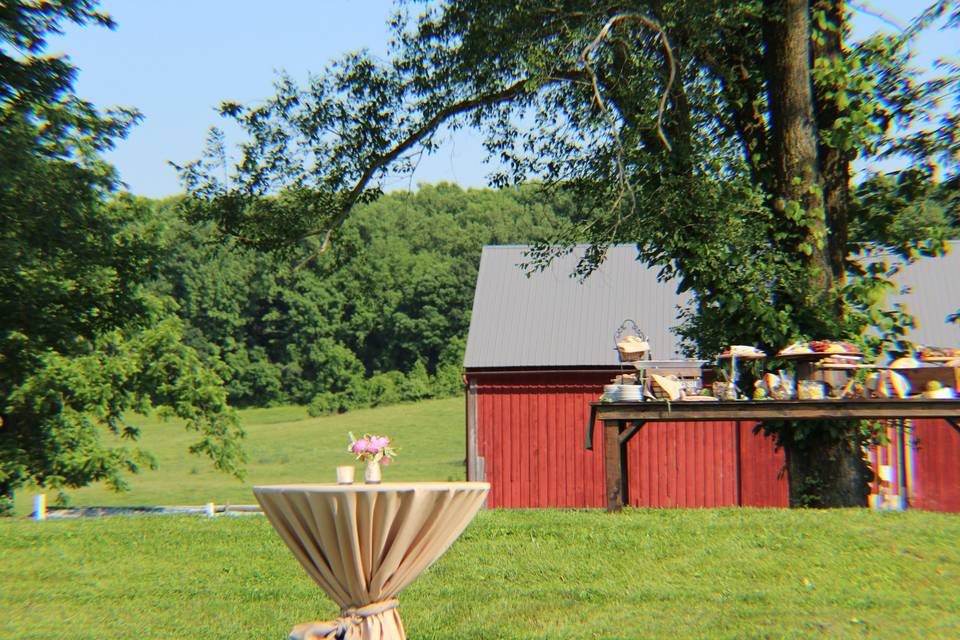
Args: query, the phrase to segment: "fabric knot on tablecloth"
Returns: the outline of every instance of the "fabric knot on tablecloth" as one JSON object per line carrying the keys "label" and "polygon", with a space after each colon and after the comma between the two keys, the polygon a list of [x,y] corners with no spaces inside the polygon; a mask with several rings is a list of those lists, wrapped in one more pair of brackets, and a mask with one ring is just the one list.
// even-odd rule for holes
{"label": "fabric knot on tablecloth", "polygon": [[334,620],[305,623],[294,628],[289,636],[289,640],[349,640],[362,637],[361,626],[365,618],[376,616],[396,608],[399,603],[397,599],[391,598],[358,607],[351,607],[343,609],[340,616]]}

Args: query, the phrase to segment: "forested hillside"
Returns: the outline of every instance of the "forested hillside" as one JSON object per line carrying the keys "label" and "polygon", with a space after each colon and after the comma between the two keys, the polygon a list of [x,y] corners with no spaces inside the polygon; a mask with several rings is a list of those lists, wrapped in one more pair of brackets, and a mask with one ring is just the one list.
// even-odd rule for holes
{"label": "forested hillside", "polygon": [[534,187],[508,190],[465,190],[453,185],[423,186],[414,193],[392,193],[362,207],[338,236],[329,253],[297,270],[295,259],[249,250],[228,242],[208,228],[187,225],[179,216],[179,200],[152,201],[126,196],[120,201],[167,230],[161,255],[162,277],[156,286],[176,300],[187,329],[187,341],[214,364],[226,382],[232,405],[243,406],[295,403],[310,404],[314,413],[336,412],[350,408],[449,395],[459,391],[462,358],[480,253],[485,244],[525,243],[540,240],[555,232],[559,220],[569,218],[570,203],[555,195],[548,199]]}

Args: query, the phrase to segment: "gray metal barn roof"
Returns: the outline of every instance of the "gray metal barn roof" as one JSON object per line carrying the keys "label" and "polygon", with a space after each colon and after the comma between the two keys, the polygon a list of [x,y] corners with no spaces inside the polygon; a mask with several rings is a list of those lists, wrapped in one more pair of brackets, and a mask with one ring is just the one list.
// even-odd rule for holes
{"label": "gray metal barn roof", "polygon": [[904,267],[894,279],[905,292],[890,296],[889,303],[903,303],[910,314],[914,316],[917,325],[907,338],[917,344],[945,347],[960,347],[960,324],[945,322],[946,318],[960,309],[960,241],[952,241],[950,252],[946,255],[934,258],[924,258]]}
{"label": "gray metal barn roof", "polygon": [[583,252],[582,246],[569,255],[557,259],[544,271],[527,276],[518,265],[527,261],[523,253],[529,248],[523,245],[484,247],[481,260],[465,357],[465,368],[607,366],[618,365],[614,336],[622,321],[633,318],[650,340],[654,357],[658,359],[679,359],[678,339],[669,329],[677,324],[678,305],[683,304],[690,296],[677,294],[675,283],[658,282],[655,270],[636,260],[636,249],[629,245],[612,246],[605,262],[583,282],[570,276]]}
{"label": "gray metal barn roof", "polygon": [[[578,367],[611,366],[619,363],[614,347],[614,334],[624,319],[633,319],[650,339],[655,359],[679,359],[678,338],[669,330],[678,324],[678,310],[689,298],[688,294],[676,294],[676,282],[658,282],[655,270],[636,260],[636,249],[629,245],[612,246],[603,265],[585,281],[570,277],[584,248],[554,261],[547,270],[527,276],[518,265],[525,262],[526,245],[485,246],[481,260],[464,363],[467,369],[510,367]],[[960,308],[960,242],[954,242],[948,256],[921,260],[904,268],[896,280],[910,292],[892,297],[890,302],[903,302],[916,319],[917,327],[909,338],[919,344],[939,346],[960,346],[960,326],[945,323],[946,317]]]}

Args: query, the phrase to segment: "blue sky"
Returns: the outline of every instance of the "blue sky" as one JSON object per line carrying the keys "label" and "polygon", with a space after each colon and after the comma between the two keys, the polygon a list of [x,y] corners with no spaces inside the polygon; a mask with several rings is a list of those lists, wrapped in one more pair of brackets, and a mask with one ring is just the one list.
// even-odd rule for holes
{"label": "blue sky", "polygon": [[[280,0],[268,3],[261,0],[105,0],[100,5],[119,24],[114,31],[94,27],[72,28],[51,43],[50,51],[66,53],[81,71],[76,87],[79,95],[101,107],[117,105],[137,107],[145,119],[108,157],[132,192],[156,198],[180,192],[178,177],[167,161],[182,163],[199,157],[208,128],[225,124],[213,110],[222,99],[248,103],[271,96],[276,71],[283,70],[301,81],[340,54],[364,48],[383,54],[388,34],[387,23],[394,9],[388,0]],[[434,155],[423,160],[414,178],[395,182],[387,188],[407,188],[411,183],[449,181],[466,186],[483,186],[490,168],[483,165],[484,153],[478,133],[462,130]],[[927,0],[876,0],[853,4],[866,5],[904,24],[927,5]],[[926,62],[941,55],[957,55],[956,33],[932,32],[921,41],[918,51]],[[892,27],[862,12],[855,13],[855,37]]]}

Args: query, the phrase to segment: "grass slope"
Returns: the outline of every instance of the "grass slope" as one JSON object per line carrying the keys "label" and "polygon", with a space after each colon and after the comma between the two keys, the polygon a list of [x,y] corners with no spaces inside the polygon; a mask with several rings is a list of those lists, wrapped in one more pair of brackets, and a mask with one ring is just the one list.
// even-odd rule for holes
{"label": "grass slope", "polygon": [[[144,430],[138,445],[154,454],[160,469],[131,476],[131,492],[116,493],[101,484],[69,492],[70,504],[81,506],[127,505],[131,506],[225,504],[253,504],[252,485],[292,482],[334,482],[336,465],[351,463],[352,459],[346,452],[348,432],[389,434],[401,450],[396,463],[384,469],[385,480],[464,480],[464,402],[461,397],[357,411],[323,418],[310,418],[303,407],[285,407],[242,411],[241,416],[248,435],[244,444],[249,460],[244,481],[215,470],[206,458],[188,454],[188,448],[197,435],[186,431],[178,421],[163,422],[153,418],[139,418],[137,422]],[[23,491],[17,494],[16,514],[27,515],[32,509],[32,491]],[[362,467],[357,462],[357,470],[362,475]]]}
{"label": "grass slope", "polygon": [[[409,636],[416,639],[559,638],[960,638],[960,517],[919,512],[732,510],[630,510],[617,516],[598,511],[483,511],[449,552],[400,597]],[[67,638],[82,640],[163,639],[219,640],[283,638],[295,623],[336,614],[335,606],[310,581],[263,517],[206,519],[188,516],[116,518],[80,521],[0,521],[0,637],[12,640]]]}

